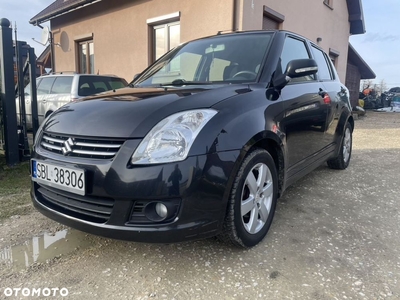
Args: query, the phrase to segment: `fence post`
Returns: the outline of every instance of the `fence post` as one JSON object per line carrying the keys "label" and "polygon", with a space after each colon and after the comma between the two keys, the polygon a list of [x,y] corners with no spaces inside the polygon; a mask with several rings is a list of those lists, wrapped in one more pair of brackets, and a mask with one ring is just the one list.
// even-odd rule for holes
{"label": "fence post", "polygon": [[36,72],[36,59],[34,51],[34,48],[29,48],[28,52],[29,66],[29,70],[31,94],[31,107],[32,117],[33,137],[33,141],[35,138],[39,126],[38,113],[37,103],[37,99]]}
{"label": "fence post", "polygon": [[3,17],[0,21],[0,62],[1,66],[0,70],[2,83],[1,98],[3,110],[4,131],[5,139],[5,147],[6,163],[9,165],[16,165],[19,161],[19,151],[18,144],[17,123],[15,98],[13,50],[12,31],[10,27],[10,21]]}

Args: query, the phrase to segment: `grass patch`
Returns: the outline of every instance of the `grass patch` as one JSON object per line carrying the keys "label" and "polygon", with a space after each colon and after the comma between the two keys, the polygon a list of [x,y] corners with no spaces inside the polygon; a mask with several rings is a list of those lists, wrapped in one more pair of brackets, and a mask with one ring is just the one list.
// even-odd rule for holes
{"label": "grass patch", "polygon": [[28,214],[34,210],[31,202],[30,193],[24,193],[24,194],[5,196],[7,197],[0,197],[0,203],[1,207],[0,212],[0,221],[1,221],[12,216],[19,215],[24,215]]}
{"label": "grass patch", "polygon": [[7,166],[5,156],[3,151],[0,151],[0,197],[13,194],[18,194],[22,192],[27,192],[30,188],[30,182],[29,163],[28,161],[24,162],[12,167]]}
{"label": "grass patch", "polygon": [[0,220],[7,218],[14,215],[21,215],[26,214],[32,211],[32,207],[29,194],[31,183],[29,171],[29,162],[24,162],[12,167],[7,166],[4,151],[0,151]]}

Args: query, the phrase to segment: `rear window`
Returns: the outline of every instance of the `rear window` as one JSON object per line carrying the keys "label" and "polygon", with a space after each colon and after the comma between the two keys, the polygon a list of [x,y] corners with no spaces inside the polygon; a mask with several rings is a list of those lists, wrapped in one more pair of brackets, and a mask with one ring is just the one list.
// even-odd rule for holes
{"label": "rear window", "polygon": [[86,96],[110,90],[122,88],[127,86],[127,82],[121,78],[102,76],[80,76],[79,81],[78,96]]}
{"label": "rear window", "polygon": [[55,81],[51,90],[51,94],[69,94],[71,93],[71,89],[73,77],[71,76],[59,76],[61,77],[57,77]]}

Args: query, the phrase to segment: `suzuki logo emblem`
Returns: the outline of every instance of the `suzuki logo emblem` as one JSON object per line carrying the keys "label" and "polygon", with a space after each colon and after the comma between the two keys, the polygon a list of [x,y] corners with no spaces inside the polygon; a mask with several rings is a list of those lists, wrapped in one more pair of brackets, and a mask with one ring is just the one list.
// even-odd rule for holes
{"label": "suzuki logo emblem", "polygon": [[73,138],[70,138],[63,143],[64,145],[61,150],[62,150],[63,155],[65,156],[72,152],[73,152],[72,147],[73,146],[75,145],[75,142]]}

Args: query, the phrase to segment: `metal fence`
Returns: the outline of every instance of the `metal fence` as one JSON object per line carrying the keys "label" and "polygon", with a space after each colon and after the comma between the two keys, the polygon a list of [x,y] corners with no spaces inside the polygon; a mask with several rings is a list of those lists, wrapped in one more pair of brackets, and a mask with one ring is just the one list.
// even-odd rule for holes
{"label": "metal fence", "polygon": [[[29,48],[23,55],[23,45],[27,44],[16,41],[13,44],[12,35],[12,28],[9,20],[4,18],[0,20],[0,146],[5,152],[6,163],[9,165],[14,165],[21,161],[29,158],[30,154],[30,148],[27,137],[25,107],[24,92],[25,79],[29,71],[29,80],[31,84],[33,135],[35,135],[39,125],[38,123],[36,91],[36,59],[33,48]],[[20,122],[18,127],[16,107],[17,99],[19,99]],[[26,57],[24,62],[22,55]],[[18,93],[18,98],[15,97]]]}

